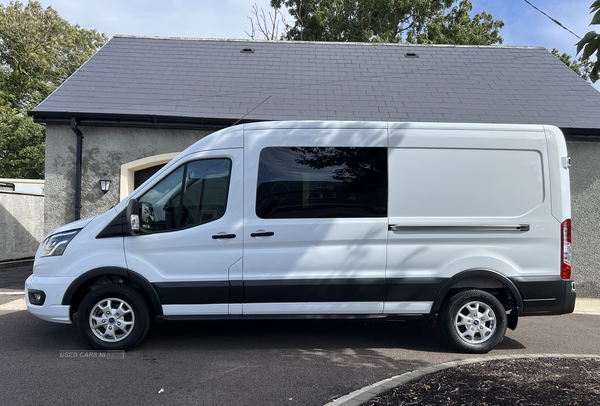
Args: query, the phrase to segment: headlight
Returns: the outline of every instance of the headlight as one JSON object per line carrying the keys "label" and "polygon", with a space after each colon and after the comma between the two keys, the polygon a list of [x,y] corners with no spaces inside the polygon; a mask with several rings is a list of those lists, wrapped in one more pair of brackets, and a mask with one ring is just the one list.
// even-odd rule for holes
{"label": "headlight", "polygon": [[70,231],[64,232],[52,235],[45,239],[42,247],[41,257],[52,256],[61,256],[64,252],[68,244],[80,230],[72,230]]}

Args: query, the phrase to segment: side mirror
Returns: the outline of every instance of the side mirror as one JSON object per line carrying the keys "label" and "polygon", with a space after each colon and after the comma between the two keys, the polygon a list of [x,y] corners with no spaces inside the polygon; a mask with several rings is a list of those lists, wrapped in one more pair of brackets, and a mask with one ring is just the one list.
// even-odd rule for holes
{"label": "side mirror", "polygon": [[130,234],[135,236],[140,234],[140,228],[139,207],[138,202],[136,198],[129,200],[127,207],[126,213],[127,223],[128,230]]}

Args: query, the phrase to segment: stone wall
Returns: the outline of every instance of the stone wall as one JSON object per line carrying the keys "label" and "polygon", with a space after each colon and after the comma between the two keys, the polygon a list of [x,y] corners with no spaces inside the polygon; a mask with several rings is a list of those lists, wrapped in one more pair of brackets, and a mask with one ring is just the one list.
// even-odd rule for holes
{"label": "stone wall", "polygon": [[[210,131],[101,127],[91,127],[79,126],[83,134],[82,177],[82,201],[81,218],[93,216],[104,212],[119,202],[120,180],[120,165],[139,159],[156,155],[181,151],[210,133]],[[58,126],[48,125],[46,131],[45,193],[46,197],[45,219],[45,230],[48,231],[75,220],[75,178],[77,137],[68,126]],[[104,195],[100,189],[99,179],[105,173],[112,179],[110,191]]]}
{"label": "stone wall", "polygon": [[582,141],[567,141],[568,152],[572,159],[572,165],[570,173],[572,201],[572,227],[573,249],[573,276],[577,283],[578,296],[583,297],[600,298],[600,142]]}
{"label": "stone wall", "polygon": [[8,192],[0,192],[0,262],[5,261],[29,258],[33,257],[44,234],[43,226],[44,222],[44,195],[27,194]]}

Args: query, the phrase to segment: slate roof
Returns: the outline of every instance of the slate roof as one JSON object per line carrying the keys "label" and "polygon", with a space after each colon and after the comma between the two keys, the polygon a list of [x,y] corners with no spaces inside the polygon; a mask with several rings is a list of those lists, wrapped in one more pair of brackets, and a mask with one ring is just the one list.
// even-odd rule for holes
{"label": "slate roof", "polygon": [[519,123],[551,124],[566,129],[585,129],[596,133],[600,128],[600,93],[542,47],[461,46],[296,42],[193,39],[115,36],[59,88],[31,112],[37,122],[58,123],[75,116],[85,121],[120,120],[125,125],[148,120],[158,124],[162,121],[229,125],[243,117],[244,121],[301,119]]}

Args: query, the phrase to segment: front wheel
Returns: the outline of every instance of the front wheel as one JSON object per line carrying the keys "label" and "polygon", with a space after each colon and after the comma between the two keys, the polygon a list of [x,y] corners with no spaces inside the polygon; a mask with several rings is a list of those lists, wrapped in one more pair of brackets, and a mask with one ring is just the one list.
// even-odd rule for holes
{"label": "front wheel", "polygon": [[108,284],[93,290],[84,298],[78,310],[80,331],[85,341],[93,348],[99,350],[127,350],[138,344],[147,334],[150,324],[150,317],[147,302],[139,292],[130,286],[122,284]]}
{"label": "front wheel", "polygon": [[479,290],[466,290],[458,293],[451,297],[442,310],[439,317],[440,326],[443,334],[450,344],[462,352],[475,353],[486,353],[496,347],[503,340],[507,326],[507,316],[504,307],[497,298],[487,292]]}

